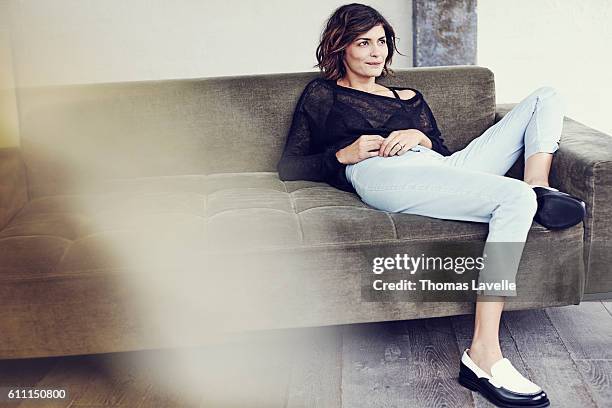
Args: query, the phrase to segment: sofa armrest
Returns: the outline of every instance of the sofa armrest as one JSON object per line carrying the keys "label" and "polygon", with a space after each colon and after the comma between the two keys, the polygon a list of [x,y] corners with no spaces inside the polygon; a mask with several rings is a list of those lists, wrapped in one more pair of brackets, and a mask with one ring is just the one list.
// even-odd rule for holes
{"label": "sofa armrest", "polygon": [[[612,136],[589,127],[565,116],[559,147],[553,158],[549,181],[551,186],[585,200],[587,213],[584,223],[585,233],[585,262],[586,272],[585,293],[601,293],[612,292],[612,234]],[[499,120],[517,104],[497,104],[495,123]]]}
{"label": "sofa armrest", "polygon": [[21,156],[20,149],[16,147],[0,148],[0,230],[2,230],[10,221],[25,205],[28,201],[27,181],[25,167]]}

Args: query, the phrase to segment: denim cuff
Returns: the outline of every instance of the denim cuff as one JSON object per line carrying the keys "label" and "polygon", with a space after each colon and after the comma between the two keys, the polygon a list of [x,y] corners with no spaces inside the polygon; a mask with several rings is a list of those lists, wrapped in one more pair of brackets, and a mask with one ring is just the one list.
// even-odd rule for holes
{"label": "denim cuff", "polygon": [[559,148],[559,143],[552,141],[554,142],[541,142],[528,145],[525,146],[525,154],[524,152],[525,161],[532,155],[539,152],[551,153],[555,153]]}

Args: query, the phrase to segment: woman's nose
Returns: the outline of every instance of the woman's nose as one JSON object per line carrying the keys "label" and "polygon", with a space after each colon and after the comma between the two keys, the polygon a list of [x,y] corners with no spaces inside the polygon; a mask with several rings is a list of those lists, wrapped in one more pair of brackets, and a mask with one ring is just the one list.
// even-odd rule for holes
{"label": "woman's nose", "polygon": [[386,45],[382,45],[378,46],[375,45],[372,49],[371,52],[371,56],[377,56],[382,55],[382,54],[386,49]]}

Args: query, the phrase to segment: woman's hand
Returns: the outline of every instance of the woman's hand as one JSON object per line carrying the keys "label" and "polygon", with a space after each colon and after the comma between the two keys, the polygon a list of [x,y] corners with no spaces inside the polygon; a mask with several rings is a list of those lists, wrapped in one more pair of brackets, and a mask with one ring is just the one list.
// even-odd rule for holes
{"label": "woman's hand", "polygon": [[336,152],[336,156],[340,163],[347,164],[355,164],[363,160],[371,157],[378,156],[381,145],[385,139],[385,138],[379,135],[362,135],[350,145]]}
{"label": "woman's hand", "polygon": [[424,133],[417,129],[405,129],[403,130],[398,130],[391,132],[387,138],[385,138],[379,149],[379,156],[386,157],[396,155],[402,155],[412,148],[424,141],[427,136]]}

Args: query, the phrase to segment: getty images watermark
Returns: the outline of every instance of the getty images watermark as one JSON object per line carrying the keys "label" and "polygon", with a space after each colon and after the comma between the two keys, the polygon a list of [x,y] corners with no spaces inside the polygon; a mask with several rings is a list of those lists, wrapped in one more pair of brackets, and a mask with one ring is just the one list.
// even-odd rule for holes
{"label": "getty images watermark", "polygon": [[[432,257],[422,254],[417,257],[397,254],[394,258],[388,257],[374,257],[372,273],[381,274],[386,271],[391,270],[406,271],[412,276],[419,270],[439,270],[452,271],[460,275],[468,271],[482,271],[486,254],[480,257],[460,257],[456,258],[436,256]],[[516,290],[516,284],[506,279],[499,282],[478,282],[474,279],[470,280],[471,288],[468,282],[435,282],[430,279],[418,279],[418,281],[403,279],[398,282],[386,282],[381,279],[376,279],[373,284],[374,290],[415,290],[418,284],[421,290],[473,290],[477,291],[492,290]]]}
{"label": "getty images watermark", "polygon": [[[477,294],[496,296],[517,296],[515,278],[519,257],[516,252],[523,247],[503,246],[493,250],[489,244],[489,251],[478,256],[428,256],[423,252],[418,254],[398,253],[391,256],[376,256],[371,258],[371,270],[362,274],[362,301],[473,301]],[[492,254],[495,259],[491,259]]]}

